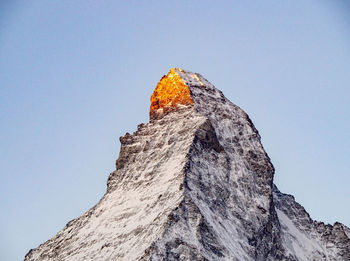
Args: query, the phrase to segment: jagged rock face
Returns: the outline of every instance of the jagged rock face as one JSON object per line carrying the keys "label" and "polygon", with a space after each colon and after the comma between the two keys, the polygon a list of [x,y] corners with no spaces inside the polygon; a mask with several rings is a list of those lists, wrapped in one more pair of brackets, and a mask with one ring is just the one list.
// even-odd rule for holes
{"label": "jagged rock face", "polygon": [[[274,170],[272,165],[260,142],[260,137],[246,113],[226,99],[223,94],[207,81],[199,75],[177,70],[177,72],[186,83],[189,88],[197,111],[208,119],[206,128],[198,130],[188,155],[188,162],[185,169],[186,185],[184,193],[187,200],[196,206],[197,222],[189,220],[179,220],[180,224],[171,224],[177,228],[170,228],[166,231],[181,231],[181,236],[173,233],[166,236],[170,241],[162,239],[151,248],[157,259],[165,258],[172,250],[164,245],[180,242],[198,251],[208,260],[216,260],[220,259],[233,260],[237,258],[241,260],[274,260],[281,255],[281,249],[279,245],[278,223],[276,214],[272,206],[272,182]],[[204,231],[212,237],[208,239],[201,239],[200,231]],[[189,228],[193,227],[193,223],[200,225],[197,231]],[[191,256],[186,256],[182,259],[191,260]],[[194,215],[186,212],[182,215]],[[193,254],[190,250],[186,252]]]}
{"label": "jagged rock face", "polygon": [[274,185],[274,202],[281,225],[281,236],[284,247],[289,256],[294,260],[304,261],[313,260],[325,260],[329,261],[344,260],[350,260],[350,240],[347,227],[339,223],[335,223],[332,227],[331,225],[326,225],[322,222],[313,221],[303,207],[295,201],[293,196],[281,193]]}
{"label": "jagged rock face", "polygon": [[[349,260],[349,229],[338,223],[332,226],[312,221],[302,207],[273,187],[274,169],[260,142],[260,136],[246,113],[226,99],[222,93],[200,75],[174,68],[162,78],[151,98],[150,123],[140,124],[136,132],[120,138],[121,148],[115,171],[110,174],[106,193],[99,203],[80,217],[70,222],[54,237],[28,253],[24,260],[233,260]],[[299,233],[309,238],[299,243]]]}
{"label": "jagged rock face", "polygon": [[122,145],[116,171],[109,175],[107,192],[98,204],[81,217],[71,222],[55,237],[28,254],[26,260],[137,260],[143,255],[145,250],[162,234],[169,215],[175,207],[179,205],[183,198],[184,168],[187,160],[186,156],[196,131],[207,119],[195,112],[194,107],[174,112],[157,121],[139,125],[137,131],[132,135],[128,134],[120,138]]}

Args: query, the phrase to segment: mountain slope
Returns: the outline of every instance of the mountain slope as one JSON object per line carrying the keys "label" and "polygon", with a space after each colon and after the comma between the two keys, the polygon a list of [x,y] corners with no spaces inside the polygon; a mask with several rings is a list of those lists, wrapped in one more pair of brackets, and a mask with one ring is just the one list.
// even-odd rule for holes
{"label": "mountain slope", "polygon": [[[288,196],[281,193],[273,185],[274,168],[260,141],[260,136],[246,113],[227,99],[222,93],[200,75],[179,69],[171,69],[169,73],[160,80],[151,98],[150,123],[140,124],[136,132],[120,138],[121,148],[115,171],[110,174],[106,193],[97,205],[78,218],[70,222],[54,237],[28,253],[24,260],[232,260],[348,260],[350,243],[347,234],[349,229],[342,225],[327,226],[311,221],[304,209]],[[316,236],[307,237],[311,230]]]}
{"label": "mountain slope", "polygon": [[303,207],[295,201],[293,196],[281,193],[274,185],[274,202],[278,215],[282,230],[281,232],[283,244],[288,253],[296,259],[301,261],[314,260],[327,260],[331,261],[342,260],[350,260],[350,241],[349,234],[347,234],[348,228],[340,223],[336,223],[332,226],[330,225],[326,225],[322,222],[313,221]]}

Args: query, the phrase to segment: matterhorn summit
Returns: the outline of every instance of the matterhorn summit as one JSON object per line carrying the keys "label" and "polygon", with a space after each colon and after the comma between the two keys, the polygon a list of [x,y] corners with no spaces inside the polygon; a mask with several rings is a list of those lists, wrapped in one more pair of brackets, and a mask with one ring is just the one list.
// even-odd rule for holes
{"label": "matterhorn summit", "polygon": [[274,168],[261,143],[259,133],[246,113],[228,100],[225,96],[201,75],[174,67],[157,85],[151,97],[150,122],[138,125],[137,132],[120,137],[121,147],[115,170],[109,175],[106,193],[98,204],[76,219],[72,220],[55,236],[29,252],[25,257],[25,261],[118,260],[240,260],[350,261],[350,229],[339,223],[331,225],[313,221],[303,207],[296,202],[292,196],[281,193],[273,183]]}

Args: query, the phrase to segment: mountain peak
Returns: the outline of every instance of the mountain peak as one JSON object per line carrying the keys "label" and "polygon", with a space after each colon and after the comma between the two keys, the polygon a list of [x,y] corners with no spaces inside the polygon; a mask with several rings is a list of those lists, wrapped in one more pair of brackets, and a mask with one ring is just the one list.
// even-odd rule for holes
{"label": "mountain peak", "polygon": [[137,132],[120,137],[121,147],[115,170],[109,175],[106,194],[96,205],[78,218],[70,222],[55,236],[27,254],[24,261],[119,260],[131,261],[160,260],[222,260],[273,261],[277,260],[292,261],[318,260],[323,261],[350,261],[350,229],[340,224],[329,226],[313,221],[306,212],[291,196],[281,193],[273,184],[274,168],[261,143],[260,136],[249,117],[243,110],[231,102],[208,81],[199,74],[173,67],[168,74],[162,77],[151,97],[150,122],[138,125]]}
{"label": "mountain peak", "polygon": [[163,76],[157,85],[151,97],[150,115],[151,119],[155,114],[163,113],[168,111],[176,107],[180,104],[185,105],[193,104],[193,101],[190,95],[190,91],[187,85],[183,79],[182,79],[178,73],[181,69],[172,68],[167,75]]}
{"label": "mountain peak", "polygon": [[184,70],[180,68],[171,68],[168,74],[164,75],[158,83],[151,97],[150,116],[151,119],[159,115],[163,115],[170,111],[174,110],[177,106],[182,105],[189,105],[194,103],[191,94],[188,83],[188,79],[197,82],[199,85],[204,86],[199,77],[196,73],[189,72]]}

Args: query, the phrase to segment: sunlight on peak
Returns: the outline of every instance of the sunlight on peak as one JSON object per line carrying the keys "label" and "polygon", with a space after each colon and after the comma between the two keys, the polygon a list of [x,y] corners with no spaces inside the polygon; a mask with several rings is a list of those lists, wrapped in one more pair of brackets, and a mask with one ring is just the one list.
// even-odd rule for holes
{"label": "sunlight on peak", "polygon": [[177,70],[183,73],[184,71],[180,68],[171,68],[168,74],[162,77],[155,89],[151,97],[150,116],[154,113],[159,109],[161,109],[165,107],[172,108],[176,107],[179,104],[186,105],[193,104],[193,101],[190,95],[190,90],[185,82],[176,71]]}

